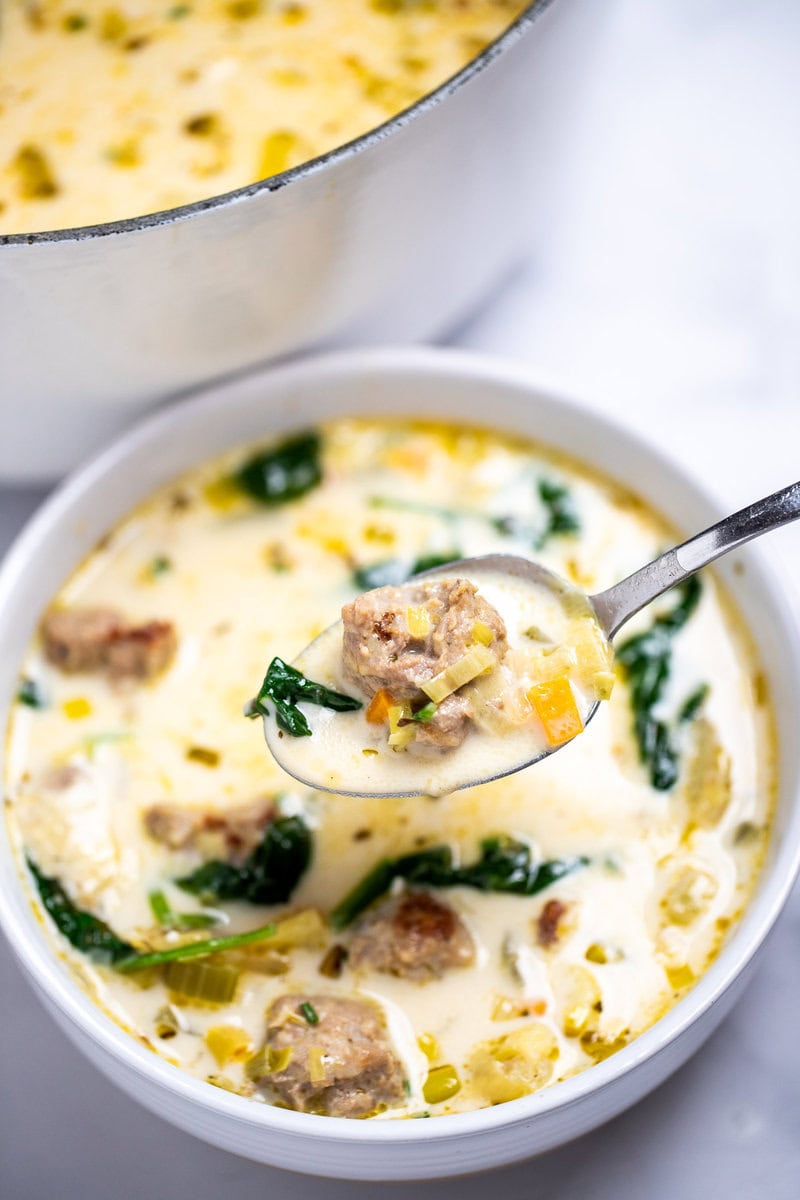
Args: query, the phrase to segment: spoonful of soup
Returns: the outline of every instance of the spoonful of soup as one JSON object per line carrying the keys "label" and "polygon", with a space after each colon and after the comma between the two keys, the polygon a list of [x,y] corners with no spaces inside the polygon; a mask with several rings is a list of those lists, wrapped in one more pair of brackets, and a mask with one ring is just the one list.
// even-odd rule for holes
{"label": "spoonful of soup", "polygon": [[454,561],[416,575],[405,584],[368,590],[342,609],[342,618],[307,646],[292,665],[274,658],[246,715],[263,717],[267,745],[281,767],[304,784],[327,792],[376,797],[439,795],[502,777],[540,761],[581,734],[612,691],[615,679],[612,639],[629,618],[677,584],[686,588],[682,603],[660,619],[666,637],[671,623],[685,620],[698,597],[688,581],[698,570],[749,540],[800,517],[800,483],[796,483],[727,518],[661,556],[603,592],[589,596],[536,562],[512,555],[492,554]]}

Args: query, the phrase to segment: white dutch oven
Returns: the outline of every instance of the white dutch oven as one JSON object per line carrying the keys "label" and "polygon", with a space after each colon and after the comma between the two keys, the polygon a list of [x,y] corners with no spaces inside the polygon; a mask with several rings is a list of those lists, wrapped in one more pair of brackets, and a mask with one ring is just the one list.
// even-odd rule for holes
{"label": "white dutch oven", "polygon": [[571,110],[602,7],[591,0],[536,0],[505,34],[443,86],[380,128],[316,160],[263,182],[181,208],[121,222],[52,233],[0,237],[0,482],[58,475],[123,427],[143,407],[176,392],[307,346],[335,340],[418,339],[444,329],[469,313],[482,295],[508,270],[544,219]]}
{"label": "white dutch oven", "polygon": [[[780,790],[771,849],[752,903],[725,949],[692,991],[648,1032],[608,1060],[535,1095],[485,1110],[421,1121],[354,1121],[303,1114],[254,1103],[188,1076],[144,1048],[95,1007],[56,958],[25,893],[3,829],[0,839],[0,919],[22,965],[60,1026],[104,1073],[154,1112],[208,1142],[259,1161],[303,1172],[358,1179],[404,1180],[470,1172],[524,1159],[583,1133],[633,1104],[685,1061],[719,1024],[743,989],[757,953],[783,905],[797,871],[800,846],[800,747],[793,718],[800,702],[800,645],[785,583],[772,574],[760,551],[750,546],[737,555],[741,575],[727,558],[718,566],[754,633],[779,718]],[[71,570],[107,530],[153,490],[202,459],[242,441],[261,438],[343,414],[395,413],[477,423],[546,440],[623,481],[688,533],[719,519],[719,507],[672,461],[608,419],[540,392],[523,372],[474,357],[440,350],[353,351],[300,362],[209,391],[146,420],[68,481],[43,507],[11,550],[0,575],[0,720],[4,723],[17,678],[20,657],[41,612]]]}

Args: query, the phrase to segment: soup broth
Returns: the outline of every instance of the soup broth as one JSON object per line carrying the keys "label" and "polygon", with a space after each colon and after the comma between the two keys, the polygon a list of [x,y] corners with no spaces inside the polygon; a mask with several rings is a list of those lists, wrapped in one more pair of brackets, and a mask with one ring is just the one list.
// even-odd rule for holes
{"label": "soup broth", "polygon": [[411,105],[453,75],[501,33],[528,4],[515,0],[200,0],[172,4],[165,0],[127,0],[107,5],[91,0],[6,0],[0,23],[0,232],[15,233],[68,228],[134,217],[215,196],[282,172],[356,138]]}
{"label": "soup broth", "polygon": [[282,773],[265,748],[261,722],[242,715],[272,657],[290,662],[357,594],[445,560],[500,551],[532,556],[586,592],[602,590],[677,539],[662,518],[614,483],[536,444],[477,429],[397,421],[341,419],[277,445],[240,449],[191,471],[132,511],[66,581],[26,655],[8,735],[7,818],[34,904],[48,907],[45,928],[56,952],[106,1013],[178,1068],[250,1099],[333,1115],[380,1119],[442,1115],[511,1100],[585,1070],[630,1042],[679,1001],[712,962],[752,892],[767,840],[775,784],[771,713],[750,640],[712,574],[670,595],[636,618],[617,641],[616,686],[584,734],[540,764],[508,778],[438,798],[363,799],[313,792]]}

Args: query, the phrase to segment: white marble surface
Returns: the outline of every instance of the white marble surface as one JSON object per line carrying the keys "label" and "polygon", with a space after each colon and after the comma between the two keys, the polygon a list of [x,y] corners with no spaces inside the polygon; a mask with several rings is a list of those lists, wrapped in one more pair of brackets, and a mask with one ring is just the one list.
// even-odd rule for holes
{"label": "white marble surface", "polygon": [[[548,230],[532,231],[530,258],[454,341],[528,362],[542,380],[621,415],[673,450],[733,507],[800,475],[800,4],[785,0],[594,0],[605,9],[592,66],[564,152],[560,207]],[[510,1200],[695,1200],[716,1194],[730,1200],[796,1200],[800,1193],[800,1050],[796,1016],[800,982],[800,896],[794,895],[762,960],[759,974],[733,1015],[691,1063],[649,1099],[610,1125],[530,1164],[469,1180],[393,1187],[396,1200],[476,1200],[491,1191]],[[239,1160],[172,1130],[121,1095],[63,1041],[0,946],[0,1107],[0,1194],[12,1200],[79,1197],[83,1200],[249,1200],[254,1196],[330,1200],[378,1194],[379,1186],[332,1183],[288,1175]],[[0,551],[41,497],[41,492],[0,492]],[[800,529],[774,535],[773,544],[800,591]]]}

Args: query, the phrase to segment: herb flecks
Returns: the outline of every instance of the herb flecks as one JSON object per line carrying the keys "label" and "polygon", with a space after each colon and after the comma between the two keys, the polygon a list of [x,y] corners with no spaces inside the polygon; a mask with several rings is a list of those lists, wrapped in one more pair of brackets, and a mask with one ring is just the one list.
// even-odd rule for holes
{"label": "herb flecks", "polygon": [[313,1026],[319,1023],[319,1016],[313,1005],[308,1001],[304,1001],[299,1006],[298,1010],[308,1024]]}
{"label": "herb flecks", "polygon": [[362,702],[355,698],[333,690],[306,677],[279,657],[275,657],[269,666],[257,696],[246,705],[244,712],[246,717],[267,716],[271,713],[267,701],[274,705],[277,725],[293,737],[311,736],[311,730],[305,717],[297,706],[300,700],[339,712],[355,711],[363,707]]}
{"label": "herb flecks", "polygon": [[187,748],[186,755],[187,760],[204,766],[208,768],[214,768],[218,766],[221,760],[220,752],[212,748],[199,745],[194,745]]}
{"label": "herb flecks", "polygon": [[281,817],[267,827],[260,843],[240,865],[213,859],[176,881],[181,888],[210,902],[225,900],[245,900],[251,903],[266,905],[282,903],[288,900],[311,860],[312,844],[310,831],[299,816]]}
{"label": "herb flecks", "polygon": [[[630,692],[630,699],[634,717],[634,732],[639,751],[640,760],[648,769],[652,786],[661,791],[671,790],[678,778],[679,754],[674,733],[667,722],[655,715],[656,708],[662,698],[671,672],[673,640],[695,611],[701,595],[701,585],[696,575],[675,588],[677,599],[672,608],[657,617],[649,629],[628,639],[618,648],[616,657],[623,669]],[[684,713],[689,706],[689,717],[679,715],[679,720],[691,719],[694,703],[698,709],[704,698],[690,697],[683,707]]]}
{"label": "herb flecks", "polygon": [[34,680],[25,676],[19,682],[16,694],[16,699],[18,703],[33,709],[43,709],[47,707],[47,700],[43,690],[39,684]]}
{"label": "herb flecks", "polygon": [[707,683],[701,683],[685,700],[678,711],[677,718],[678,722],[682,724],[691,722],[700,712],[710,692],[710,685]]}
{"label": "herb flecks", "polygon": [[255,454],[236,471],[232,479],[236,486],[254,499],[265,505],[274,506],[302,497],[322,481],[321,452],[321,439],[318,433],[312,431],[289,438],[273,448]]}
{"label": "herb flecks", "polygon": [[398,858],[381,860],[344,898],[332,911],[330,919],[334,929],[344,929],[363,911],[387,892],[395,879],[403,879],[408,883],[442,888],[464,886],[483,891],[507,893],[528,896],[536,894],[579,867],[588,863],[588,859],[581,857],[535,862],[529,845],[509,836],[498,835],[482,840],[480,857],[473,863],[463,866],[456,865],[451,848],[445,845],[433,847]]}

